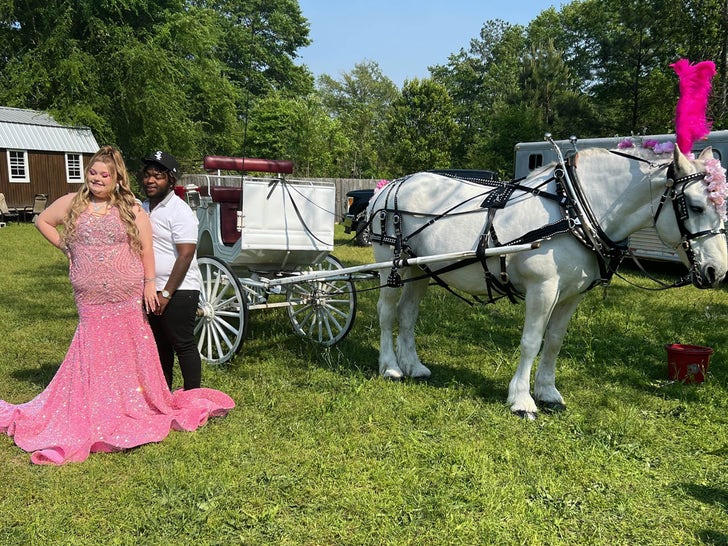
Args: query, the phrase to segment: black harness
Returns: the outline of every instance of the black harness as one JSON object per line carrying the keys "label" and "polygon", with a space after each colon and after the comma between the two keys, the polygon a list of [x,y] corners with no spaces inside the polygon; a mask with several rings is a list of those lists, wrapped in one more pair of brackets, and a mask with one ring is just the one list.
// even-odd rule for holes
{"label": "black harness", "polygon": [[[410,257],[417,257],[410,245],[411,239],[442,218],[465,214],[482,213],[482,209],[487,209],[487,217],[478,241],[476,256],[434,270],[426,265],[420,265],[425,274],[407,281],[430,277],[438,284],[459,297],[441,278],[442,274],[479,262],[483,268],[489,303],[505,296],[514,302],[525,297],[511,284],[506,268],[506,255],[499,256],[499,272],[492,272],[488,266],[484,249],[531,243],[563,233],[570,233],[596,255],[600,271],[600,278],[590,285],[587,291],[596,285],[608,285],[628,251],[628,240],[613,241],[602,229],[588,201],[578,178],[574,155],[554,167],[551,175],[535,187],[520,184],[523,179],[503,181],[464,175],[460,172],[437,171],[442,175],[479,184],[489,189],[449,208],[441,213],[429,215],[429,220],[411,233],[405,234],[402,227],[402,217],[409,215],[423,216],[422,212],[399,209],[398,194],[402,186],[409,180],[409,176],[396,180],[384,187],[384,208],[373,211],[368,221],[371,225],[378,224],[379,232],[370,229],[371,242],[392,246],[395,261],[405,254]],[[561,219],[530,231],[510,241],[499,241],[493,222],[496,212],[506,206],[516,190],[556,202],[561,209]],[[676,179],[673,163],[655,164],[645,159],[616,151],[611,151],[617,155],[648,163],[654,168],[667,168],[667,184],[653,217],[654,226],[668,199],[672,202],[681,237],[681,244],[691,264],[691,274],[700,278],[700,273],[691,241],[704,236],[725,233],[725,228],[706,230],[694,234],[685,226],[689,216],[684,190],[690,183],[704,179],[706,172],[700,172]],[[403,283],[397,267],[394,263],[385,284],[390,287],[400,287]],[[462,207],[483,197],[479,208],[463,211]],[[555,182],[555,194],[544,189],[551,182]],[[672,286],[677,286],[691,282],[682,280]],[[387,235],[390,221],[393,235]]]}

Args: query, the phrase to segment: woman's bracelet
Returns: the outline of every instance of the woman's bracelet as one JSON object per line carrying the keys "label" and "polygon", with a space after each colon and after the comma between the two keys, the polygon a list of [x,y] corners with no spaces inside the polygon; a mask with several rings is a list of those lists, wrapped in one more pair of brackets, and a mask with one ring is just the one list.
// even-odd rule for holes
{"label": "woman's bracelet", "polygon": [[151,277],[153,278],[144,278],[144,282],[146,283],[148,282],[152,282],[156,280],[156,277]]}

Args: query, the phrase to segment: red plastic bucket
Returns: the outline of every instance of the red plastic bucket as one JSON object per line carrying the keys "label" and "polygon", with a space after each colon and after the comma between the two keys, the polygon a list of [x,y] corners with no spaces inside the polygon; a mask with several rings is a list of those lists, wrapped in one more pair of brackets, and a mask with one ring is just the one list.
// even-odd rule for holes
{"label": "red plastic bucket", "polygon": [[686,383],[702,383],[705,379],[705,375],[708,369],[711,355],[715,352],[712,348],[702,346],[678,344],[669,344],[665,346],[667,351],[668,359],[668,375],[669,379]]}

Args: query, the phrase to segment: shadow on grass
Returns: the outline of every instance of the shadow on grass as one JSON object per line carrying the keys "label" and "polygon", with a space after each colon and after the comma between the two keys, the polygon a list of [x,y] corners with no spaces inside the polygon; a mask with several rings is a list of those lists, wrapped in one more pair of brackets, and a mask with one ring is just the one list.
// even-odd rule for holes
{"label": "shadow on grass", "polygon": [[48,385],[58,370],[60,363],[55,364],[45,363],[39,367],[33,368],[26,368],[13,370],[9,375],[15,379],[33,384],[41,385],[44,387]]}
{"label": "shadow on grass", "polygon": [[[362,376],[374,379],[378,378],[379,336],[378,322],[375,309],[378,292],[372,291],[364,295],[360,294],[356,320],[347,337],[339,343],[329,348],[320,346],[295,334],[284,310],[251,311],[248,328],[248,335],[242,351],[233,362],[232,370],[243,378],[257,375],[256,362],[267,354],[276,355],[290,355],[285,364],[298,371],[304,371],[312,366],[332,371],[346,377]],[[463,308],[470,314],[473,309],[446,293],[449,302],[451,297],[456,303],[443,306],[437,300],[424,306],[423,318],[418,325],[418,341],[429,339],[425,345],[438,345],[437,336],[448,336],[465,344],[465,338],[472,351],[473,339],[483,335],[483,322],[479,320],[462,323]],[[465,364],[460,365],[457,355],[447,355],[443,359],[437,354],[434,363],[422,356],[425,365],[432,371],[432,377],[425,383],[437,388],[444,388],[456,384],[475,389],[484,399],[501,402],[504,396],[503,385],[488,376],[487,363],[481,371]],[[503,337],[502,341],[506,346],[518,341],[520,325],[517,321],[505,329],[508,333],[504,336],[498,333],[489,334],[490,339]],[[452,335],[450,331],[441,327],[442,320],[458,332]],[[492,347],[487,344],[483,346],[483,354],[492,353]]]}
{"label": "shadow on grass", "polygon": [[[728,491],[722,488],[711,486],[707,486],[691,483],[681,484],[681,489],[685,490],[690,496],[707,505],[717,505],[721,506],[724,512],[728,512]],[[702,542],[711,545],[723,545],[728,544],[728,534],[714,529],[704,529],[697,532]]]}
{"label": "shadow on grass", "polygon": [[680,487],[683,489],[694,498],[706,504],[722,506],[723,510],[728,512],[728,491],[722,488],[691,483],[683,484]]}

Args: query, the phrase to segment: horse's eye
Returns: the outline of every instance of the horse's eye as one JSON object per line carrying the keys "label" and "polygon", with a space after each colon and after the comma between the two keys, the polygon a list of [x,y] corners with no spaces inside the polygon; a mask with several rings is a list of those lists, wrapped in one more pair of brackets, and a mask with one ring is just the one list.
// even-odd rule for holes
{"label": "horse's eye", "polygon": [[705,210],[704,207],[696,205],[690,205],[689,207],[691,211],[696,213],[699,214],[703,214],[704,210]]}

